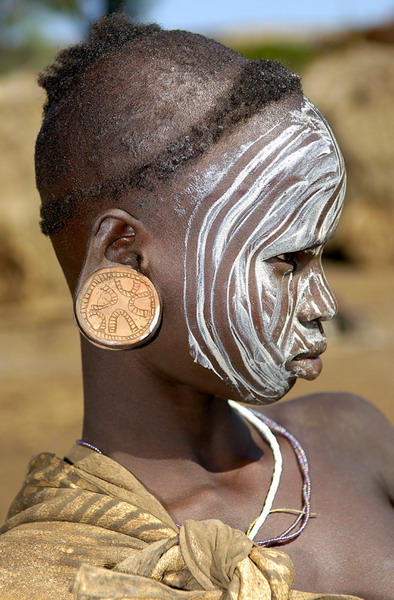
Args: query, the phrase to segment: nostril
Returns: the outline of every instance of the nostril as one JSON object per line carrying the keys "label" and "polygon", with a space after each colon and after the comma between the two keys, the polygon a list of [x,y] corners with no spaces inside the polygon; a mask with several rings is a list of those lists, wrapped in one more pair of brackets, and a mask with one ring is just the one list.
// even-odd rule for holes
{"label": "nostril", "polygon": [[320,333],[323,335],[324,335],[324,329],[322,324],[320,320],[318,320],[317,322],[316,320],[318,328]]}
{"label": "nostril", "polygon": [[305,323],[315,321],[328,321],[334,318],[338,309],[338,305],[336,300],[330,289],[327,285],[323,286],[313,285],[310,283],[308,293],[304,293],[304,296],[299,306],[298,317],[300,321]]}

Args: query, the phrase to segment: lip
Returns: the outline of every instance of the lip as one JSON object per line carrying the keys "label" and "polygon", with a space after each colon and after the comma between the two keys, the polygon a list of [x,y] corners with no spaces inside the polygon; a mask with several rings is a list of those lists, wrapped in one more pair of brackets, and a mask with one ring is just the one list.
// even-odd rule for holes
{"label": "lip", "polygon": [[322,362],[320,355],[324,353],[327,347],[327,342],[321,342],[306,350],[301,352],[293,357],[286,365],[287,370],[291,371],[296,377],[308,380],[315,380],[321,372],[322,368]]}

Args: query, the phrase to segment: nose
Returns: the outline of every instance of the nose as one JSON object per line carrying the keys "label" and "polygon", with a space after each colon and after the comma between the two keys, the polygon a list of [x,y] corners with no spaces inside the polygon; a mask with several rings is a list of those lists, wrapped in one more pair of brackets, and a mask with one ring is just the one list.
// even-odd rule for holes
{"label": "nose", "polygon": [[338,306],[336,299],[331,290],[322,270],[318,272],[310,273],[305,282],[301,301],[299,306],[298,317],[301,322],[307,323],[313,321],[326,321],[331,319],[337,314]]}

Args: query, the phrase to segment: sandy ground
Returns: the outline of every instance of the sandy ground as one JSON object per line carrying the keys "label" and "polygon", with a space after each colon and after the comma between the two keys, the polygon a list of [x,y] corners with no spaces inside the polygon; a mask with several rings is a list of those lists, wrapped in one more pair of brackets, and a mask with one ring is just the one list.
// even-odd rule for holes
{"label": "sandy ground", "polygon": [[[45,450],[62,455],[80,434],[82,392],[80,374],[79,341],[71,316],[67,297],[62,302],[42,301],[36,306],[28,305],[21,309],[1,308],[0,313],[0,336],[2,352],[0,367],[0,401],[1,409],[0,432],[0,479],[2,483],[0,497],[0,521],[4,519],[9,504],[21,483],[27,462],[33,454]],[[393,269],[359,270],[332,266],[327,271],[333,288],[342,306],[342,318],[329,326],[330,345],[324,359],[324,371],[316,382],[298,382],[293,391],[286,398],[319,390],[343,390],[356,392],[370,399],[394,422],[394,406],[392,401],[394,350]]]}

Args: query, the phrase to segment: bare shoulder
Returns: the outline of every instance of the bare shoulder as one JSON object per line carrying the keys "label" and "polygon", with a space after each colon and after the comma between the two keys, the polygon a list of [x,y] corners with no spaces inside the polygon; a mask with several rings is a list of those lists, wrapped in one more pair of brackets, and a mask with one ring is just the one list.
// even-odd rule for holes
{"label": "bare shoulder", "polygon": [[353,468],[362,467],[364,473],[371,472],[388,494],[394,501],[394,428],[380,411],[366,399],[354,394],[338,392],[325,392],[300,397],[264,408],[263,412],[287,428],[314,452],[316,448],[328,449],[333,457],[352,464]]}
{"label": "bare shoulder", "polygon": [[262,412],[273,418],[279,418],[284,425],[285,421],[303,429],[308,428],[318,428],[320,435],[326,430],[332,433],[333,427],[335,431],[347,428],[349,436],[356,437],[361,434],[363,437],[378,434],[382,436],[386,435],[394,443],[393,435],[394,429],[384,415],[369,401],[357,395],[343,392],[321,392],[283,401],[271,406],[262,408]]}
{"label": "bare shoulder", "polygon": [[358,395],[345,392],[320,392],[315,394],[310,394],[289,400],[285,400],[269,407],[267,411],[274,412],[286,419],[290,418],[294,421],[300,419],[305,422],[322,427],[342,426],[351,425],[354,431],[361,429],[365,434],[365,424],[369,427],[384,428],[389,432],[394,430],[386,418],[372,403]]}

